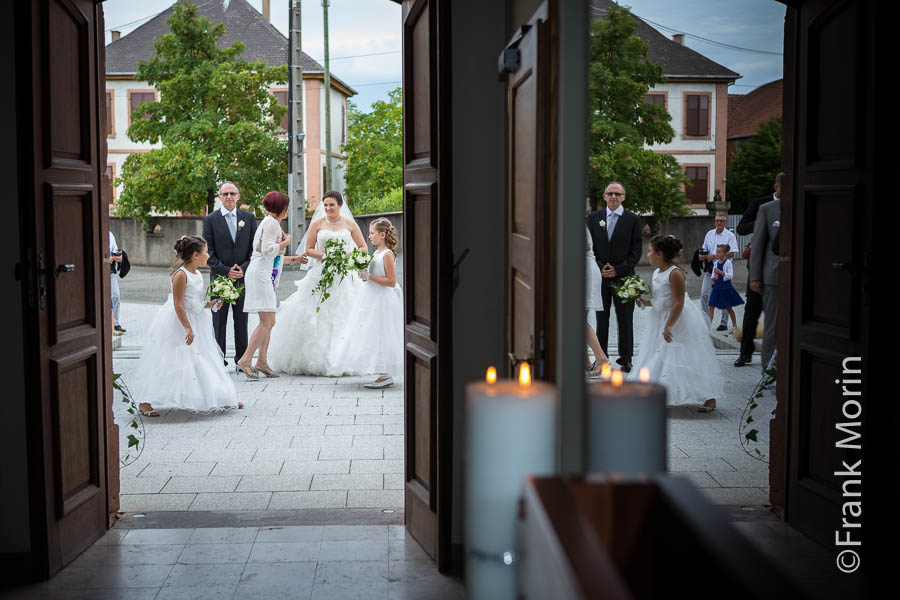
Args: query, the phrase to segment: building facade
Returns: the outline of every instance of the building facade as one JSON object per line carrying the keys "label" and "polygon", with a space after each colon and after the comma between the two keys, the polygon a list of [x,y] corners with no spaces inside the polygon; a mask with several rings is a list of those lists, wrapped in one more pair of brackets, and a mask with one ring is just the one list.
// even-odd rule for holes
{"label": "building facade", "polygon": [[[167,21],[173,11],[172,6],[124,37],[113,31],[113,40],[106,48],[106,78],[105,100],[109,119],[106,133],[108,152],[105,179],[114,204],[122,187],[114,185],[115,179],[120,175],[123,163],[130,154],[147,151],[158,145],[132,141],[127,134],[133,110],[142,102],[159,100],[159,93],[148,82],[135,79],[138,61],[151,59],[155,52],[153,42],[169,30]],[[235,40],[240,40],[246,47],[242,57],[248,60],[261,60],[272,66],[286,65],[288,56],[288,40],[260,13],[245,0],[231,0],[227,3],[216,1],[198,4],[198,12],[214,23],[224,23],[227,31],[219,40],[220,47],[229,46]],[[326,189],[326,139],[324,67],[303,53],[303,85],[305,172],[304,188],[308,207],[315,208]],[[346,142],[348,101],[357,92],[331,73],[331,188],[344,191],[344,157],[340,152],[340,146]],[[271,87],[271,92],[283,106],[288,104],[288,83]],[[288,119],[286,115],[281,122],[287,136]]]}

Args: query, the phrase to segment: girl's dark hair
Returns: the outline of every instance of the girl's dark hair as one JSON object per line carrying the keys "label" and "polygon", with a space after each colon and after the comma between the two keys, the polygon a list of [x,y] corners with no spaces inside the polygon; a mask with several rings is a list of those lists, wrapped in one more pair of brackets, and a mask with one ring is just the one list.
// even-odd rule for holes
{"label": "girl's dark hair", "polygon": [[207,244],[204,238],[197,236],[183,236],[176,241],[174,247],[178,260],[176,266],[176,270],[192,259],[195,252],[200,252]]}
{"label": "girl's dark hair", "polygon": [[654,251],[658,251],[662,253],[667,262],[673,262],[680,252],[683,246],[680,240],[670,235],[657,235],[650,240],[650,246]]}
{"label": "girl's dark hair", "polygon": [[342,196],[339,191],[332,190],[327,192],[323,195],[322,199],[323,203],[325,199],[331,198],[335,199],[339,206],[342,206],[344,201]]}
{"label": "girl's dark hair", "polygon": [[276,191],[270,191],[264,198],[262,203],[265,210],[276,215],[281,215],[289,205],[290,201],[288,196],[286,194]]}

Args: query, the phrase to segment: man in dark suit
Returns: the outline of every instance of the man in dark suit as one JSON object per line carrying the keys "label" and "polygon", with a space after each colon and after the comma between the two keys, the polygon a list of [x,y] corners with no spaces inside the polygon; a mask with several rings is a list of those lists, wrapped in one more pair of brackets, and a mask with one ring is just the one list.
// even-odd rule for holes
{"label": "man in dark suit", "polygon": [[609,316],[614,305],[618,328],[618,363],[626,373],[632,369],[633,345],[633,322],[634,302],[623,302],[613,293],[612,284],[619,284],[622,278],[634,274],[634,268],[639,261],[642,249],[641,221],[638,215],[621,207],[626,197],[624,187],[620,182],[612,182],[605,188],[604,197],[607,206],[594,212],[589,216],[588,225],[593,244],[593,250],[603,278],[602,295],[605,310],[597,312],[597,334],[602,350],[608,354]]}
{"label": "man in dark suit", "polygon": [[[760,316],[763,310],[763,298],[761,294],[751,289],[748,276],[748,281],[742,326],[742,334],[740,354],[734,363],[735,368],[750,364],[754,350],[754,339]],[[760,206],[780,197],[781,173],[776,176],[773,194],[753,200],[744,213],[741,220],[736,228],[739,235],[747,235],[752,234]],[[751,244],[750,253],[754,251],[755,245]],[[747,260],[747,266],[749,271],[751,261]]]}
{"label": "man in dark suit", "polygon": [[[257,227],[257,220],[252,213],[236,208],[240,197],[237,186],[231,182],[224,182],[219,189],[219,197],[222,206],[205,217],[203,223],[203,237],[207,242],[209,255],[208,264],[212,277],[223,275],[234,279],[236,284],[241,284],[252,253],[252,243]],[[248,343],[248,315],[243,311],[244,293],[232,307],[235,348],[235,361],[243,355]],[[229,304],[225,303],[218,311],[212,313],[213,323],[216,339],[224,355],[226,347],[226,339]]]}

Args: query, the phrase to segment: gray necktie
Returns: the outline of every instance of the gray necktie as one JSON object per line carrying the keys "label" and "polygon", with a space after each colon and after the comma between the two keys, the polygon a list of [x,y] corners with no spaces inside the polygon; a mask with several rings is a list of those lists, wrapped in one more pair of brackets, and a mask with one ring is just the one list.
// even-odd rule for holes
{"label": "gray necktie", "polygon": [[228,219],[228,225],[231,235],[233,242],[236,240],[236,234],[237,230],[235,216],[233,213],[227,213]]}
{"label": "gray necktie", "polygon": [[607,226],[608,239],[612,240],[611,239],[618,216],[616,213],[612,212],[609,215]]}

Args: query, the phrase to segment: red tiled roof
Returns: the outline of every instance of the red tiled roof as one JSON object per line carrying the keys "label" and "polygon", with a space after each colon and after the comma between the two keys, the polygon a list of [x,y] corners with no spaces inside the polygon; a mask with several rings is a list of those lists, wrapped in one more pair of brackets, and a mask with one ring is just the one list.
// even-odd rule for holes
{"label": "red tiled roof", "polygon": [[779,79],[759,87],[747,94],[728,94],[728,118],[727,139],[748,137],[755,135],[762,124],[774,117],[782,115],[783,80]]}

